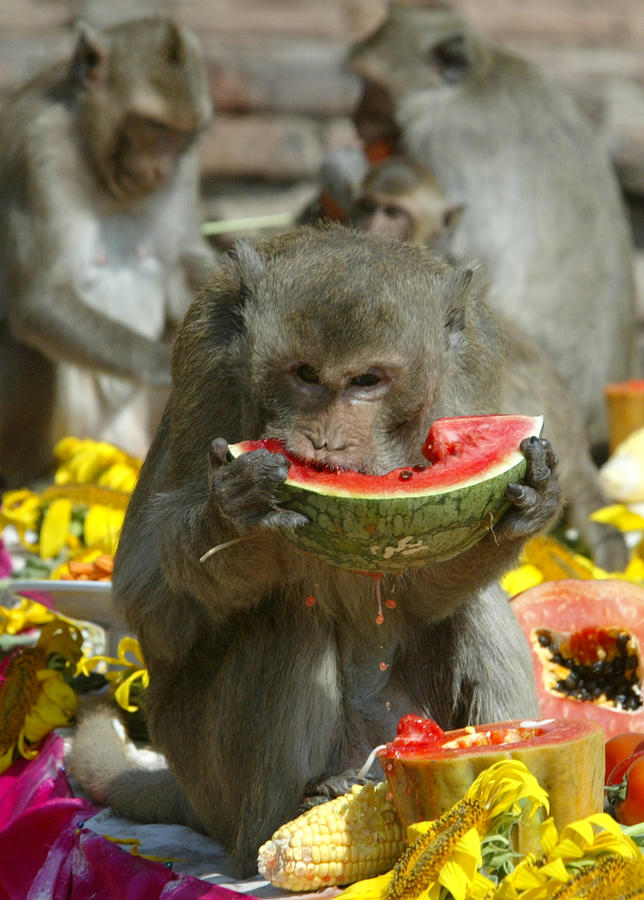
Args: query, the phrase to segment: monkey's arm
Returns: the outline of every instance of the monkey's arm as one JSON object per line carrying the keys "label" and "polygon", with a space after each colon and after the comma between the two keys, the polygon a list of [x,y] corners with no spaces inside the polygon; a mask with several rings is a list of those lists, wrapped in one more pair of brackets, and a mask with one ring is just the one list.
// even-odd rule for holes
{"label": "monkey's arm", "polygon": [[115,594],[131,624],[141,631],[148,630],[160,656],[182,655],[190,647],[207,614],[210,623],[221,624],[238,611],[257,606],[273,584],[283,583],[288,568],[280,552],[275,526],[296,527],[307,520],[299,514],[276,508],[275,493],[287,476],[288,464],[284,457],[261,450],[226,463],[227,441],[216,438],[199,477],[172,490],[165,489],[168,454],[165,446],[169,423],[166,415],[152,446],[124,522],[115,565]]}
{"label": "monkey's arm", "polygon": [[107,373],[157,385],[170,384],[170,349],[168,345],[148,339],[86,304],[76,292],[71,282],[58,280],[50,273],[46,273],[10,304],[9,317],[13,334],[24,343],[36,349],[52,360],[76,364]]}

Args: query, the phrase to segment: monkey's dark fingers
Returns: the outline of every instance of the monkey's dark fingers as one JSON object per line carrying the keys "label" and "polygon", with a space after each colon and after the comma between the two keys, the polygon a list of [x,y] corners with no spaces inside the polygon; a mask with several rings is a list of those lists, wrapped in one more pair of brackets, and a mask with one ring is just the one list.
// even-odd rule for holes
{"label": "monkey's dark fingers", "polygon": [[560,503],[560,489],[556,472],[557,458],[549,441],[543,438],[531,437],[521,442],[521,449],[526,458],[527,464],[524,483],[510,483],[506,489],[506,497],[512,505],[512,509],[504,515],[496,532],[497,539],[514,540],[531,536],[544,529],[559,511]]}
{"label": "monkey's dark fingers", "polygon": [[[290,463],[284,456],[261,449],[241,456],[213,470],[211,481],[211,498],[226,518],[242,531],[258,527],[275,527],[278,517],[280,524],[284,524],[277,508],[277,496],[279,488],[287,477]],[[217,446],[212,449],[219,459],[224,447],[217,442]],[[290,519],[295,524],[302,524],[300,519]]]}
{"label": "monkey's dark fingers", "polygon": [[310,524],[310,520],[303,514],[287,509],[282,509],[277,507],[263,517],[258,524],[268,528],[275,528],[279,527],[286,528],[298,528]]}
{"label": "monkey's dark fingers", "polygon": [[298,814],[314,806],[348,793],[353,785],[362,785],[378,781],[377,777],[368,774],[362,777],[358,777],[358,769],[351,769],[335,775],[325,775],[311,781],[305,786],[304,795],[299,805]]}
{"label": "monkey's dark fingers", "polygon": [[520,449],[526,458],[527,466],[525,481],[535,486],[548,479],[558,463],[558,458],[549,440],[541,437],[533,436],[523,440],[520,445]]}
{"label": "monkey's dark fingers", "polygon": [[228,461],[229,457],[228,450],[228,442],[223,437],[218,437],[213,440],[209,448],[209,459],[211,467],[216,469]]}

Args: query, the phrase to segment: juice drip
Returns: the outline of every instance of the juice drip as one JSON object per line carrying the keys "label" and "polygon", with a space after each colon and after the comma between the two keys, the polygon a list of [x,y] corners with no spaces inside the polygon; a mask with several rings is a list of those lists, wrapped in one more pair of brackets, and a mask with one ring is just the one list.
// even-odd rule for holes
{"label": "juice drip", "polygon": [[382,602],[382,574],[380,573],[374,576],[376,588],[377,609],[378,609],[377,615],[375,620],[377,625],[382,625],[384,621],[384,618]]}

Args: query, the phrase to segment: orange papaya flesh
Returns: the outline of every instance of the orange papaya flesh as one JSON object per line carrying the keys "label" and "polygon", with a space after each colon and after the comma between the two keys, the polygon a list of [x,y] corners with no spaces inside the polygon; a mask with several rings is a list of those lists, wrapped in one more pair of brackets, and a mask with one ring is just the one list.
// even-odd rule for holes
{"label": "orange papaya flesh", "polygon": [[570,716],[591,718],[603,727],[607,739],[616,734],[632,731],[644,731],[642,642],[644,638],[644,588],[619,579],[593,580],[569,579],[542,583],[519,594],[512,601],[513,610],[530,645],[541,716],[558,717]]}
{"label": "orange papaya flesh", "polygon": [[[492,764],[506,758],[522,761],[549,794],[551,814],[559,830],[570,822],[604,810],[603,790],[605,771],[604,735],[601,726],[588,719],[511,720],[443,732],[436,725],[424,743],[420,730],[424,721],[415,715],[401,718],[398,737],[379,752],[378,757],[390,787],[399,816],[404,826],[438,817],[462,798],[479,773]],[[538,821],[528,825],[521,825],[515,838],[515,846],[523,853],[538,849]]]}

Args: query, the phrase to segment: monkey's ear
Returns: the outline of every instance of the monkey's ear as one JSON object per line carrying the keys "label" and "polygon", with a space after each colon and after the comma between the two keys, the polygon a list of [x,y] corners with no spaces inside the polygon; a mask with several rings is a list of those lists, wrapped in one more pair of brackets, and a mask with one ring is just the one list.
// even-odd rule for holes
{"label": "monkey's ear", "polygon": [[453,233],[460,222],[465,208],[465,204],[458,204],[446,208],[443,213],[442,222],[444,232]]}
{"label": "monkey's ear", "polygon": [[441,41],[431,47],[429,60],[438,70],[443,80],[452,83],[457,82],[467,75],[471,67],[471,62],[465,38],[463,34],[458,34]]}
{"label": "monkey's ear", "polygon": [[238,284],[237,295],[235,299],[235,306],[241,311],[246,305],[247,300],[253,289],[265,272],[265,262],[256,248],[245,241],[238,241],[230,251],[228,255],[236,265]]}
{"label": "monkey's ear", "polygon": [[78,84],[82,84],[88,80],[96,80],[102,68],[101,64],[107,55],[107,47],[98,30],[82,20],[77,25],[78,36],[72,59],[69,75],[72,81]]}
{"label": "monkey's ear", "polygon": [[166,34],[164,40],[163,48],[167,61],[174,65],[180,65],[184,59],[184,45],[182,35],[180,30],[176,23],[168,20]]}
{"label": "monkey's ear", "polygon": [[459,349],[463,342],[464,334],[468,319],[468,311],[470,304],[475,302],[479,299],[484,288],[484,280],[477,270],[470,267],[464,268],[459,267],[453,271],[447,280],[444,287],[445,331],[446,346],[450,349]]}

